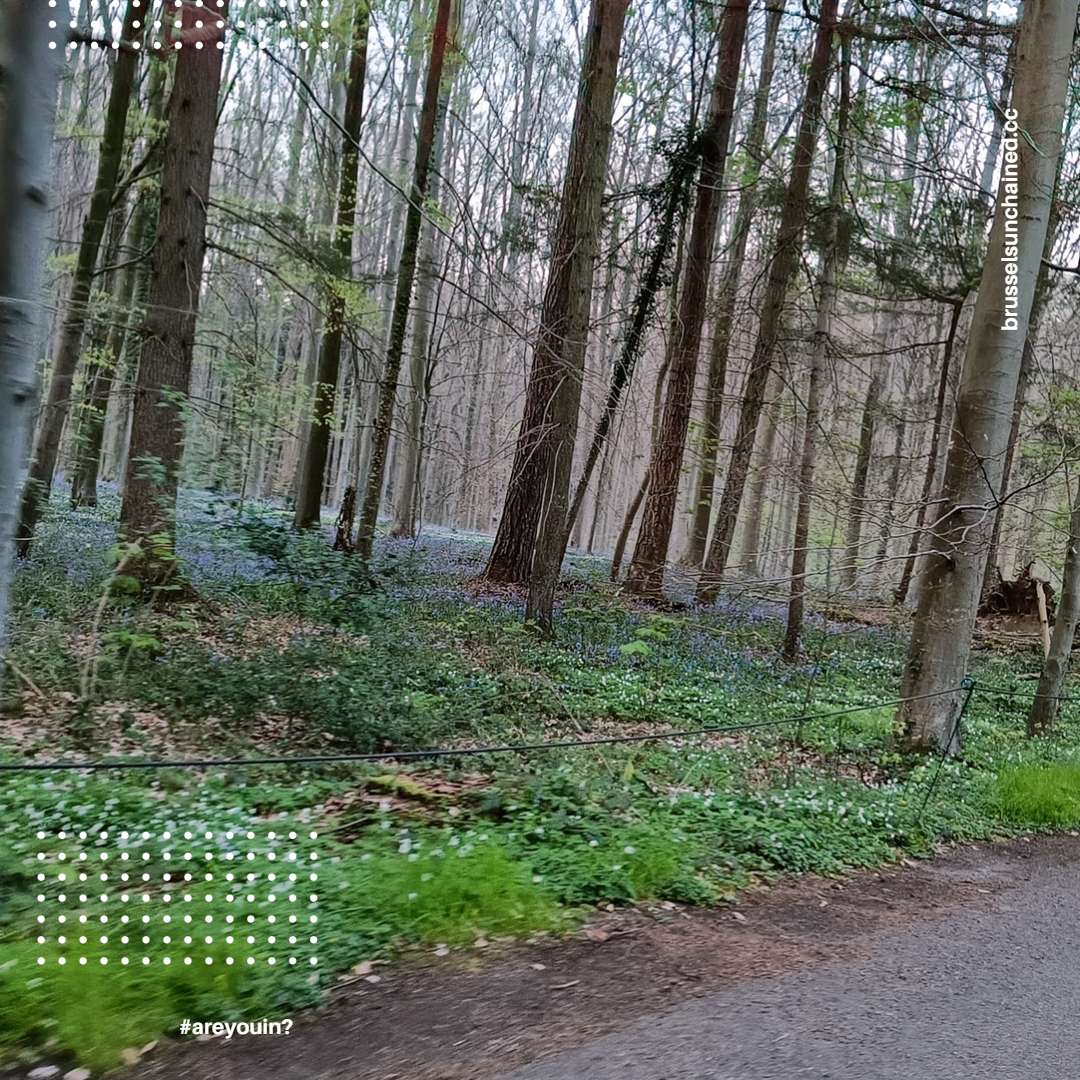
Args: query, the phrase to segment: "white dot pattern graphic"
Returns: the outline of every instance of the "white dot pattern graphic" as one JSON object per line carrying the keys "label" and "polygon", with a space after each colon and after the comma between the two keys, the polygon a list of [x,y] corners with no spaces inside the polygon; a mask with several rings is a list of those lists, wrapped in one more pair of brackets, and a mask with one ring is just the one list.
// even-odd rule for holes
{"label": "white dot pattern graphic", "polygon": [[[312,849],[319,836],[313,831],[257,834],[249,830],[174,834],[113,830],[96,832],[37,832],[39,945],[56,945],[52,958],[38,956],[38,964],[178,964],[317,965],[318,851]],[[95,875],[97,888],[69,893],[72,881],[88,881],[88,874],[70,867],[92,861],[110,868]],[[289,936],[282,939],[280,924],[286,924]]]}
{"label": "white dot pattern graphic", "polygon": [[[228,5],[228,24],[220,11],[226,7],[226,0],[170,0],[163,18],[155,18],[152,23],[136,26],[140,35],[128,45],[135,50],[145,49],[158,53],[192,46],[196,49],[206,48],[211,42],[198,39],[204,35],[216,37],[227,27],[260,44],[294,42],[302,51],[311,48],[329,49],[331,0],[288,0],[271,4],[266,0],[232,0]],[[92,50],[119,50],[123,44],[111,34],[115,28],[92,27],[89,41],[66,41],[67,31],[85,34],[86,29],[72,16],[70,0],[48,0],[50,28],[58,32],[49,48],[76,49],[85,44]],[[180,10],[185,3],[195,9],[195,24],[184,32],[192,35],[192,41],[174,40],[181,27]],[[153,14],[150,0],[135,0],[135,8],[144,7]],[[217,40],[211,43],[220,50],[224,49],[224,41]]]}

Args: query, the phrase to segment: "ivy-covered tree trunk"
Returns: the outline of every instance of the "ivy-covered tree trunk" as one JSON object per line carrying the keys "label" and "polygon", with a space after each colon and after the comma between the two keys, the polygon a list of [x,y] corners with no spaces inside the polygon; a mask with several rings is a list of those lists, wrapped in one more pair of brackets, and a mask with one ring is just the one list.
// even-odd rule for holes
{"label": "ivy-covered tree trunk", "polygon": [[[304,453],[299,471],[293,527],[307,528],[318,524],[321,515],[322,495],[339,374],[346,305],[343,288],[331,284],[315,379],[313,411]],[[356,198],[359,161],[359,139],[362,116],[370,17],[369,0],[355,0],[353,39],[346,92],[335,234],[333,248],[339,265],[334,270],[343,279],[351,279],[353,238],[356,213]]]}
{"label": "ivy-covered tree trunk", "polygon": [[958,688],[966,672],[986,553],[999,491],[1026,332],[1047,230],[1068,82],[1077,0],[1026,0],[1018,33],[1013,118],[1018,128],[1012,139],[1005,139],[1006,161],[957,395],[952,434],[927,554],[923,556],[918,604],[905,665],[901,696],[907,700],[897,712],[906,748],[957,753],[960,745]]}
{"label": "ivy-covered tree trunk", "polygon": [[[176,496],[206,241],[206,225],[221,73],[223,29],[202,25],[207,10],[186,2],[179,11],[181,23],[173,87],[167,109],[168,128],[163,151],[159,211],[146,319],[133,406],[132,427],[120,522],[126,540],[141,547],[145,556],[130,571],[150,587],[164,586],[173,575]],[[218,11],[222,23],[227,17],[227,1]]]}
{"label": "ivy-covered tree trunk", "polygon": [[[118,49],[115,57],[112,82],[100,146],[96,178],[88,212],[84,224],[58,349],[52,366],[46,401],[36,437],[30,474],[23,493],[18,538],[18,550],[26,554],[50,492],[64,428],[69,413],[72,388],[89,311],[89,301],[100,249],[113,201],[123,157],[125,128],[140,54],[133,49]],[[122,33],[125,42],[140,38],[144,13],[135,0],[128,0]]]}
{"label": "ivy-covered tree trunk", "polygon": [[6,640],[6,621],[13,564],[12,552],[20,484],[26,470],[26,455],[36,384],[39,326],[42,311],[41,276],[44,254],[51,145],[62,49],[49,47],[58,35],[49,26],[49,9],[37,0],[0,0],[0,163],[0,270],[0,675],[2,679]]}

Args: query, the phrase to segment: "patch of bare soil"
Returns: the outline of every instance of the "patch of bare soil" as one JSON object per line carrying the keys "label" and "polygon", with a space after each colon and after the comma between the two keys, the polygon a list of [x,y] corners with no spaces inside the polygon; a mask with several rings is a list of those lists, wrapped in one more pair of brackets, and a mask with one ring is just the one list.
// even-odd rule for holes
{"label": "patch of bare soil", "polygon": [[732,909],[686,909],[672,905],[601,911],[574,941],[547,941],[434,957],[415,958],[338,985],[329,1004],[297,1020],[288,1036],[176,1043],[160,1048],[129,1072],[126,1080],[478,1080],[612,1032],[645,1015],[660,1013],[691,997],[706,995],[744,980],[770,978],[825,963],[871,955],[875,932],[939,917],[963,907],[979,907],[1029,877],[1034,866],[1080,862],[1080,839],[1065,836],[946,848],[933,860],[860,873],[841,881],[809,877],[788,880]]}

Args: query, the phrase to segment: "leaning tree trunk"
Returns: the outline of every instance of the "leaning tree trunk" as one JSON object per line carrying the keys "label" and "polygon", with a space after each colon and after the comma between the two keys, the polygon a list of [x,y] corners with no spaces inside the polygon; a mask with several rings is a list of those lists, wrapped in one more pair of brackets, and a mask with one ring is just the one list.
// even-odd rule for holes
{"label": "leaning tree trunk", "polygon": [[[332,284],[319,353],[315,380],[313,410],[302,462],[299,469],[293,526],[300,529],[318,525],[321,515],[323,483],[335,410],[335,399],[339,375],[346,306],[344,290]],[[351,279],[353,239],[356,214],[356,197],[359,162],[359,139],[362,116],[370,13],[369,0],[355,0],[353,37],[346,94],[334,242],[334,253],[339,265],[336,269],[343,279]]]}
{"label": "leaning tree trunk", "polygon": [[640,530],[624,588],[629,595],[656,597],[661,593],[688,430],[720,205],[743,45],[749,13],[749,0],[729,0],[721,22],[718,65],[707,124],[702,134],[702,162],[682,293],[679,302],[678,337],[673,351],[663,418],[649,467],[650,478]]}
{"label": "leaning tree trunk", "polygon": [[[217,46],[223,32],[216,26],[202,27],[205,10],[187,2],[182,8],[173,88],[169,101],[160,188],[160,205],[144,334],[141,351],[120,522],[127,541],[142,548],[144,559],[132,565],[131,573],[151,588],[166,585],[174,571],[175,513],[179,466],[183,447],[183,429],[206,244],[206,224],[223,52]],[[217,9],[223,22],[227,19],[227,0]]]}
{"label": "leaning tree trunk", "polygon": [[809,202],[809,186],[832,53],[832,41],[837,22],[838,0],[822,0],[814,50],[810,63],[788,188],[783,206],[776,248],[771,263],[756,344],[752,355],[723,494],[719,505],[713,537],[696,594],[699,603],[708,604],[715,601],[730,551],[767,384],[773,360],[788,288],[799,261]]}
{"label": "leaning tree trunk", "polygon": [[[80,242],[75,270],[57,352],[52,367],[47,397],[35,442],[32,467],[23,493],[17,544],[21,554],[27,553],[49,496],[65,423],[69,412],[72,387],[89,310],[89,300],[102,240],[111,209],[123,156],[125,128],[140,54],[134,49],[117,49],[93,191]],[[143,12],[135,0],[128,0],[122,32],[123,41],[140,38]]]}
{"label": "leaning tree trunk", "polygon": [[907,699],[896,716],[907,748],[959,752],[959,687],[966,671],[992,517],[998,497],[1025,337],[1046,235],[1061,134],[1078,0],[1026,0],[1018,33],[1015,88],[1001,186],[959,386],[945,473],[931,533],[931,549],[923,558],[918,604],[905,665],[901,696]]}
{"label": "leaning tree trunk", "polygon": [[849,112],[849,47],[847,39],[841,41],[840,98],[837,113],[834,164],[825,232],[818,310],[812,350],[809,385],[807,396],[804,437],[798,476],[798,500],[794,533],[788,613],[783,649],[784,660],[792,663],[797,657],[803,628],[810,515],[818,428],[820,420],[821,379],[830,342],[838,293],[837,276],[843,258],[839,236],[839,221],[845,182],[846,141]]}
{"label": "leaning tree trunk", "polygon": [[[623,395],[633,376],[643,343],[645,331],[655,306],[655,301],[663,283],[664,271],[669,261],[682,216],[687,208],[689,187],[697,157],[692,147],[686,146],[677,152],[662,186],[666,199],[664,211],[649,258],[648,268],[636,295],[630,325],[614,366],[603,413],[598,424],[567,515],[566,528],[568,535],[580,511],[596,464],[607,442],[609,432]],[[603,488],[603,469],[598,487]],[[593,527],[595,531],[596,518],[594,514]]]}
{"label": "leaning tree trunk", "polygon": [[39,322],[42,310],[41,276],[44,254],[51,144],[62,49],[49,47],[58,35],[49,26],[48,9],[37,0],[0,0],[0,170],[0,294],[0,679],[6,650],[6,625],[19,488],[26,466],[26,453],[36,385]]}
{"label": "leaning tree trunk", "polygon": [[[616,73],[627,0],[593,0],[559,219],[553,239],[551,263],[517,445],[500,521],[484,576],[490,582],[520,583],[529,580],[545,502],[554,495],[563,471],[567,475],[562,487],[568,487],[580,392],[602,200],[610,142]],[[561,532],[567,509],[564,494],[558,528]],[[552,507],[546,519],[552,523]],[[564,449],[569,435],[569,453]]]}
{"label": "leaning tree trunk", "polygon": [[1064,562],[1061,592],[1049,652],[1045,659],[1036,692],[1027,717],[1027,734],[1031,736],[1049,734],[1058,710],[1062,687],[1068,668],[1077,626],[1080,621],[1080,485],[1071,512],[1068,538]]}
{"label": "leaning tree trunk", "polygon": [[537,456],[546,464],[542,505],[537,519],[526,618],[535,620],[545,634],[551,634],[555,591],[569,533],[566,527],[572,462],[578,426],[595,268],[602,224],[602,200],[607,176],[619,57],[629,0],[593,0],[591,15],[558,222],[553,240],[550,274],[546,288],[530,383],[538,382],[544,403],[544,421],[536,437]]}
{"label": "leaning tree trunk", "polygon": [[757,183],[764,158],[764,141],[767,125],[767,108],[775,67],[776,43],[786,0],[774,0],[768,4],[761,69],[743,150],[750,163],[743,179],[714,318],[701,437],[701,457],[686,564],[698,568],[705,559],[716,482],[722,412],[736,302],[752,222],[758,206],[760,193]]}
{"label": "leaning tree trunk", "polygon": [[378,403],[371,436],[371,449],[364,496],[358,527],[356,554],[365,561],[370,561],[385,477],[392,422],[415,278],[424,203],[428,196],[432,154],[437,126],[441,119],[439,104],[441,82],[455,0],[439,0],[433,33],[429,66],[422,108],[413,179],[408,203],[385,361],[379,389]]}

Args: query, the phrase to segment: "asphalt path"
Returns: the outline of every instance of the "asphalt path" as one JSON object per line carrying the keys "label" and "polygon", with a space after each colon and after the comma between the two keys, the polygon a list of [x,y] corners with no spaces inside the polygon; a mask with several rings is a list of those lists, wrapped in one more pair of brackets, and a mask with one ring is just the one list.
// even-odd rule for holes
{"label": "asphalt path", "polygon": [[808,971],[748,982],[687,1002],[662,1015],[645,1018],[593,1042],[491,1078],[497,1080],[895,1080],[900,1077],[915,1080],[1075,1080],[1080,1077],[1080,839],[1074,853],[1049,859],[1033,858],[1021,881],[977,910],[961,909],[939,919],[873,935],[870,958],[836,962]]}

